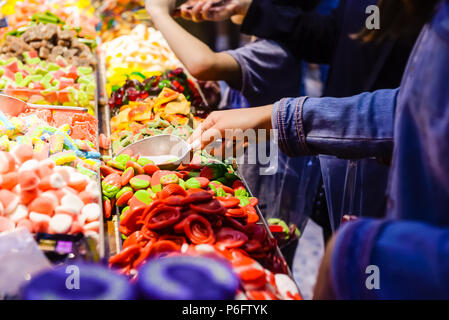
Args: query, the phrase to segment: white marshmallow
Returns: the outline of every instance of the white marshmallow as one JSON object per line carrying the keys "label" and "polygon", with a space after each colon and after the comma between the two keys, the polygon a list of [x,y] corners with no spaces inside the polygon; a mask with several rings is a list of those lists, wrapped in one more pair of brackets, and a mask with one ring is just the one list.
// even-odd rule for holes
{"label": "white marshmallow", "polygon": [[85,181],[88,178],[85,175],[78,172],[74,172],[70,174],[70,180],[69,178],[70,183],[77,183]]}
{"label": "white marshmallow", "polygon": [[86,205],[82,208],[81,215],[86,217],[86,221],[89,222],[95,221],[99,219],[101,215],[101,210],[100,206],[96,203],[91,203]]}
{"label": "white marshmallow", "polygon": [[26,206],[24,205],[18,205],[14,212],[11,214],[9,218],[15,223],[16,223],[22,219],[24,219],[28,217],[28,210]]}
{"label": "white marshmallow", "polygon": [[20,172],[27,171],[33,171],[38,170],[39,164],[40,163],[36,160],[34,158],[23,163],[20,167],[18,171]]}
{"label": "white marshmallow", "polygon": [[71,216],[66,214],[57,214],[51,218],[49,225],[50,229],[57,233],[61,234],[66,233],[70,230],[72,223],[73,220]]}
{"label": "white marshmallow", "polygon": [[54,206],[57,206],[59,204],[59,200],[55,193],[50,191],[47,191],[43,193],[42,192],[41,197],[46,197],[52,200],[54,204]]}
{"label": "white marshmallow", "polygon": [[59,189],[65,187],[66,185],[66,183],[61,174],[57,173],[53,173],[50,177],[50,183],[51,187],[55,189]]}
{"label": "white marshmallow", "polygon": [[4,206],[4,211],[6,215],[11,215],[16,209],[20,202],[20,198],[17,196],[15,196],[8,204],[5,208]]}
{"label": "white marshmallow", "polygon": [[49,215],[39,213],[32,211],[29,215],[29,219],[33,222],[50,222],[51,219]]}
{"label": "white marshmallow", "polygon": [[87,231],[95,231],[99,230],[100,223],[98,222],[100,221],[95,221],[84,225],[83,228],[84,234]]}
{"label": "white marshmallow", "polygon": [[73,213],[79,214],[84,205],[83,201],[77,195],[73,194],[66,194],[61,200],[61,205],[65,208],[69,208],[75,212]]}

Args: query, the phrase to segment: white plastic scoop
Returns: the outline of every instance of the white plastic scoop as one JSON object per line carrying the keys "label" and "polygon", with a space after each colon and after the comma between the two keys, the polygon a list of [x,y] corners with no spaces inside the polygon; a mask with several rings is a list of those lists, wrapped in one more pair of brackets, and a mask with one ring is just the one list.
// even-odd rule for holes
{"label": "white plastic scoop", "polygon": [[17,116],[22,113],[27,109],[36,109],[59,110],[68,111],[83,112],[87,112],[87,108],[70,106],[41,105],[27,103],[19,99],[4,94],[0,94],[0,110],[5,114],[12,116]]}
{"label": "white plastic scoop", "polygon": [[138,154],[143,157],[153,161],[161,170],[175,170],[182,163],[189,163],[191,147],[187,142],[175,135],[159,135],[143,139],[126,147],[119,151],[118,155],[130,150],[134,154]]}

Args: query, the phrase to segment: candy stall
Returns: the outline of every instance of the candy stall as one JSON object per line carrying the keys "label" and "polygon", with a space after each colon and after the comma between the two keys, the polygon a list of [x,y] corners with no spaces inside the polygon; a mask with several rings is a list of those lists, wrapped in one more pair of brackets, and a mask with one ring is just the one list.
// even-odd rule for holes
{"label": "candy stall", "polygon": [[[72,297],[56,294],[64,265],[79,263],[85,277],[106,279],[109,288],[122,285],[121,295],[105,294],[102,299],[201,299],[300,300],[301,296],[285,260],[258,206],[258,199],[252,196],[232,159],[218,160],[205,151],[190,152],[186,140],[212,110],[197,81],[186,72],[159,32],[137,14],[132,2],[119,2],[112,9],[100,2],[95,9],[90,1],[20,0],[3,5],[1,12],[8,26],[0,29],[0,242],[25,231],[34,238],[36,247],[50,264],[13,296],[28,299]],[[162,151],[170,143],[188,148],[166,154]],[[167,276],[167,270],[182,269],[188,278]],[[208,297],[194,289],[198,282],[211,293]],[[1,249],[0,258],[9,253]],[[19,98],[2,103],[2,99]]]}

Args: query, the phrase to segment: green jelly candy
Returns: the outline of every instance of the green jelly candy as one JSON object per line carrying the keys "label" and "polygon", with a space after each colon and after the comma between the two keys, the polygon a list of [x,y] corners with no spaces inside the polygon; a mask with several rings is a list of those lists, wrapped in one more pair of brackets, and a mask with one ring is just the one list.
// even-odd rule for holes
{"label": "green jelly candy", "polygon": [[280,226],[283,228],[283,232],[287,235],[289,235],[290,231],[288,225],[283,220],[276,218],[270,218],[272,219],[268,219],[268,221],[267,221],[269,225],[273,225]]}
{"label": "green jelly candy", "polygon": [[221,187],[217,189],[216,196],[219,197],[226,197],[227,195],[225,191],[224,192],[223,187],[222,189]]}
{"label": "green jelly candy", "polygon": [[143,176],[144,175],[140,175],[133,177],[130,181],[130,185],[135,189],[145,189],[149,187],[150,183],[151,182],[147,179],[142,178]]}
{"label": "green jelly candy", "polygon": [[154,164],[154,162],[153,161],[149,159],[144,157],[140,157],[137,161],[138,164],[143,167],[148,164]]}
{"label": "green jelly candy", "polygon": [[132,142],[130,137],[126,137],[122,140],[120,140],[120,145],[123,147],[125,147],[131,144]]}
{"label": "green jelly candy", "polygon": [[242,188],[243,189],[238,189],[234,191],[234,195],[237,197],[241,196],[246,197],[250,196],[249,195],[247,191],[248,190],[246,190]]}
{"label": "green jelly candy", "polygon": [[119,162],[118,162],[115,160],[111,160],[107,162],[107,165],[116,169],[121,170],[123,171],[125,168],[125,166]]}
{"label": "green jelly candy", "polygon": [[148,193],[149,193],[151,198],[154,199],[156,198],[156,193],[154,193],[151,187],[150,187],[146,189]]}
{"label": "green jelly candy", "polygon": [[140,201],[146,204],[147,205],[151,203],[152,202],[152,198],[150,193],[146,190],[138,190],[134,195],[134,197],[138,199]]}
{"label": "green jelly candy", "polygon": [[189,177],[191,178],[195,177],[199,177],[200,176],[200,172],[194,171],[190,171],[188,174]]}
{"label": "green jelly candy", "polygon": [[250,201],[248,197],[244,196],[236,196],[240,201],[240,206],[243,207],[244,207],[250,204]]}
{"label": "green jelly candy", "polygon": [[179,178],[178,183],[185,191],[186,189],[186,184],[184,180]]}
{"label": "green jelly candy", "polygon": [[121,189],[120,190],[116,195],[116,199],[118,199],[125,193],[131,191],[132,193],[133,189],[130,187],[126,186]]}
{"label": "green jelly candy", "polygon": [[211,190],[213,191],[216,196],[217,196],[217,188],[211,183],[208,185]]}
{"label": "green jelly candy", "polygon": [[199,181],[195,178],[192,178],[188,179],[185,183],[187,189],[201,188],[201,185]]}
{"label": "green jelly candy", "polygon": [[131,207],[127,206],[123,208],[121,212],[120,219],[120,220],[124,220],[122,219],[124,218],[126,213],[129,209]]}
{"label": "green jelly candy", "polygon": [[175,174],[169,174],[160,178],[160,182],[165,185],[170,184],[177,184],[179,180],[178,176]]}
{"label": "green jelly candy", "polygon": [[155,185],[151,187],[152,191],[155,193],[160,192],[162,189],[162,185],[160,184],[156,185]]}
{"label": "green jelly candy", "polygon": [[119,163],[125,167],[127,162],[132,158],[127,154],[122,154],[118,156],[115,159],[115,161]]}
{"label": "green jelly candy", "polygon": [[106,197],[111,198],[115,197],[116,195],[120,190],[117,186],[109,185],[111,184],[105,183],[103,180],[102,185],[102,191],[103,193]]}

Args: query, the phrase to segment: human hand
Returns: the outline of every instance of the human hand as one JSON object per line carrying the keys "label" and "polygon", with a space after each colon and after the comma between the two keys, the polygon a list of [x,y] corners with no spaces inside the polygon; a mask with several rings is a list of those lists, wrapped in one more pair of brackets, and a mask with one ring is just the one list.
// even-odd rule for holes
{"label": "human hand", "polygon": [[[269,106],[244,109],[238,109],[212,112],[198,128],[193,133],[189,140],[193,149],[202,149],[211,143],[217,140],[227,139],[223,142],[226,144],[233,144],[235,140],[239,140],[245,131],[251,129],[255,130],[260,129],[268,130],[264,133],[268,135],[271,128],[271,117],[272,105]],[[254,137],[258,138],[258,134],[256,131]]]}
{"label": "human hand", "polygon": [[253,0],[191,0],[180,7],[181,15],[184,19],[200,22],[205,20],[214,21],[222,21],[237,16],[245,16]]}
{"label": "human hand", "polygon": [[150,15],[153,13],[153,15],[156,14],[171,14],[174,12],[176,4],[176,0],[145,0],[145,6]]}

